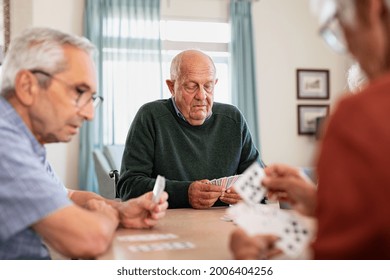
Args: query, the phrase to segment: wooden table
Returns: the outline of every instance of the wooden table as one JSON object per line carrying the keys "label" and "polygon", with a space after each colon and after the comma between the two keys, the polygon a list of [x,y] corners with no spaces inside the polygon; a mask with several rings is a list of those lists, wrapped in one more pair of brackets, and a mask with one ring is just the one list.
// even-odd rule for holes
{"label": "wooden table", "polygon": [[[204,210],[186,209],[169,209],[166,216],[161,220],[157,226],[150,230],[118,229],[116,233],[112,244],[108,251],[97,259],[136,259],[140,260],[153,259],[166,259],[170,260],[191,259],[199,260],[204,259],[214,259],[223,260],[232,258],[229,248],[229,238],[232,231],[235,227],[233,223],[222,219],[226,211],[227,207],[219,207]],[[163,242],[190,242],[196,247],[187,249],[165,250],[145,252],[133,252],[129,250],[129,246],[144,244],[160,243]],[[172,234],[177,235],[177,238],[165,240],[143,241],[133,241],[125,240],[127,236],[142,235],[147,235],[150,234]]]}

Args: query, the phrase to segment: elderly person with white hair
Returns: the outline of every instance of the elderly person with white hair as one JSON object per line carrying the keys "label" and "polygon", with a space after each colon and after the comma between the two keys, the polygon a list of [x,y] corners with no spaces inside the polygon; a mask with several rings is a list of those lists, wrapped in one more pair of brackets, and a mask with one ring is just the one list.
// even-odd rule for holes
{"label": "elderly person with white hair", "polygon": [[[390,117],[390,0],[318,0],[313,2],[321,14],[322,24],[320,32],[329,45],[337,51],[349,50],[364,72],[369,82],[359,94],[345,96],[339,103],[330,118],[320,147],[317,168],[319,181],[317,191],[299,175],[296,169],[286,166],[270,166],[265,169],[267,177],[261,182],[270,192],[279,194],[289,201],[294,209],[317,220],[318,224],[317,234],[311,247],[314,259],[390,259],[390,208],[388,207],[390,195],[390,175],[388,171],[390,164],[390,130],[387,122]],[[248,236],[241,228],[233,232],[231,239],[231,248],[235,258],[249,259],[269,257],[281,252],[275,247],[276,237],[267,235]]]}
{"label": "elderly person with white hair", "polygon": [[118,225],[129,228],[151,228],[166,214],[168,196],[165,192],[159,202],[152,202],[152,192],[125,202],[108,200],[92,192],[67,189],[56,175],[46,157],[45,144],[59,142],[69,142],[85,121],[91,121],[94,116],[94,109],[102,99],[95,94],[96,88],[96,77],[92,54],[95,48],[87,39],[48,28],[32,28],[26,30],[16,37],[11,43],[3,64],[0,103],[0,181],[0,259],[51,259],[47,244],[65,257],[78,258],[93,258],[104,252],[110,245]]}

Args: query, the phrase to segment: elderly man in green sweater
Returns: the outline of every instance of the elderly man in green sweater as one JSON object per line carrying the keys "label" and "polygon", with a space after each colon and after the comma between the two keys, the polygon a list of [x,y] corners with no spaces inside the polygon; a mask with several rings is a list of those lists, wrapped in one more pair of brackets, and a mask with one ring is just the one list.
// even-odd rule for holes
{"label": "elderly man in green sweater", "polygon": [[152,190],[157,175],[165,176],[170,208],[186,208],[190,207],[200,209],[237,203],[240,199],[239,195],[231,188],[225,192],[224,187],[210,184],[209,180],[217,178],[240,174],[250,165],[256,161],[262,164],[243,115],[237,108],[231,105],[213,102],[214,87],[217,82],[215,65],[210,57],[200,51],[194,50],[188,50],[180,53],[173,59],[170,71],[171,79],[166,81],[172,95],[171,99],[159,100],[148,103],[142,106],[135,117],[128,134],[123,156],[117,195],[124,200],[138,196]]}

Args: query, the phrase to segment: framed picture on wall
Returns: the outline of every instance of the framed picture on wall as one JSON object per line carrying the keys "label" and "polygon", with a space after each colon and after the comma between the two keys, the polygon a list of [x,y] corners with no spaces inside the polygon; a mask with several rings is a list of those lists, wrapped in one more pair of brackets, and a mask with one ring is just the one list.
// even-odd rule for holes
{"label": "framed picture on wall", "polygon": [[298,112],[298,135],[317,135],[319,127],[323,120],[329,113],[329,105],[298,105],[297,114]]}
{"label": "framed picture on wall", "polygon": [[296,75],[297,77],[297,99],[329,99],[329,70],[317,69],[297,69]]}

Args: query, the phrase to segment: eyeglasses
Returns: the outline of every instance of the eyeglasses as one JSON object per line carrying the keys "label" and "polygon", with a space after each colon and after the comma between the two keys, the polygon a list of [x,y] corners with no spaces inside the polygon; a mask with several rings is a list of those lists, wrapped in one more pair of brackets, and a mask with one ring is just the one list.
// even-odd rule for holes
{"label": "eyeglasses", "polygon": [[88,94],[84,94],[89,91],[85,89],[84,90],[83,86],[71,85],[65,81],[57,77],[53,76],[53,75],[42,70],[36,69],[32,69],[34,70],[29,70],[31,73],[36,74],[40,74],[48,77],[61,83],[65,86],[70,90],[74,92],[78,95],[76,99],[75,98],[76,106],[81,109],[91,102],[93,102],[93,106],[95,110],[100,104],[104,100],[102,96],[95,95],[89,96]]}
{"label": "eyeglasses", "polygon": [[342,30],[340,24],[337,14],[334,14],[333,16],[326,21],[324,25],[320,28],[319,33],[328,45],[335,51],[342,54],[346,53],[347,49],[346,45],[346,41]]}

